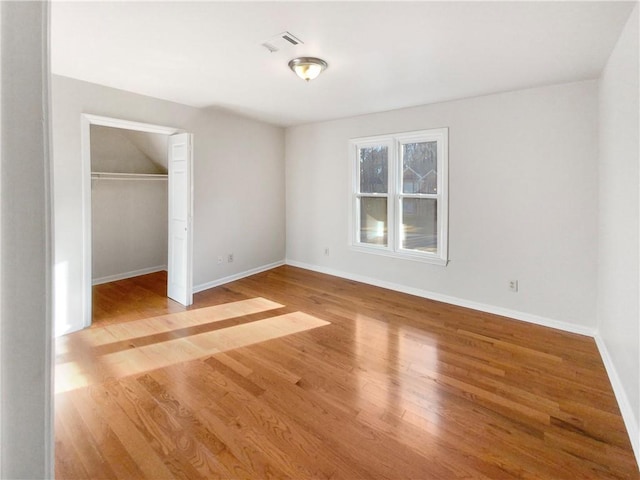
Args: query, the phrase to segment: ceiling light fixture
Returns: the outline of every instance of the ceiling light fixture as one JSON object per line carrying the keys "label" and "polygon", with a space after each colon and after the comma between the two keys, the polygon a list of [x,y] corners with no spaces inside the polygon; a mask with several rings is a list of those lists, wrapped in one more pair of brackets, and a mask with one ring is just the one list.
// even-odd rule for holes
{"label": "ceiling light fixture", "polygon": [[328,65],[324,60],[313,57],[300,57],[291,60],[288,64],[291,70],[297,74],[301,78],[306,81],[315,79]]}

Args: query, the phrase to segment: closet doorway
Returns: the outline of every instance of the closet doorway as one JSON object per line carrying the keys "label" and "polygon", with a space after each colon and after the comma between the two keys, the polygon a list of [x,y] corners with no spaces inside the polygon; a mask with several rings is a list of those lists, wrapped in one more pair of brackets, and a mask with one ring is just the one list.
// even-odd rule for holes
{"label": "closet doorway", "polygon": [[92,285],[138,276],[167,269],[167,296],[185,306],[192,304],[192,221],[193,201],[192,178],[192,135],[175,128],[85,114],[82,117],[82,152],[84,188],[83,289],[84,327],[90,326],[93,318],[92,297]]}

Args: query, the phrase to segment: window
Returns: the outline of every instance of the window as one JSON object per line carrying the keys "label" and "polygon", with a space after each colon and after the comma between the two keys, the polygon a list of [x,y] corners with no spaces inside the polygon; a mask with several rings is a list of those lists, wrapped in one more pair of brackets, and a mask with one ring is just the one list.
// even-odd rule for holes
{"label": "window", "polygon": [[354,139],[350,141],[351,159],[351,246],[361,251],[446,265],[447,259],[448,141],[448,128]]}

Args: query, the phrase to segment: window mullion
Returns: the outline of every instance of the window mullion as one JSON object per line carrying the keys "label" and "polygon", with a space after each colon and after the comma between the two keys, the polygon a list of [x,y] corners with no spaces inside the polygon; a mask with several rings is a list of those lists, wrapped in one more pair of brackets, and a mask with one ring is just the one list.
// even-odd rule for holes
{"label": "window mullion", "polygon": [[388,201],[389,221],[389,250],[396,252],[398,251],[397,242],[399,237],[398,212],[398,203],[397,192],[399,191],[399,187],[398,183],[401,177],[398,174],[398,157],[399,151],[397,141],[390,141],[390,153],[389,157],[390,161],[389,170],[390,174],[389,183],[389,188],[390,200]]}

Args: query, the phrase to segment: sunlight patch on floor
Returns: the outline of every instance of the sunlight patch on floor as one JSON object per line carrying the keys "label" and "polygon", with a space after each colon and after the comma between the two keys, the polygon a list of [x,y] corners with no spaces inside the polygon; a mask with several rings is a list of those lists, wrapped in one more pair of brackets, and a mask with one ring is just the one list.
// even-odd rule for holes
{"label": "sunlight patch on floor", "polygon": [[216,322],[276,309],[284,307],[284,305],[259,297],[197,309],[196,309],[144,319],[109,325],[98,328],[91,328],[60,337],[56,339],[56,355],[61,355],[85,347],[94,347],[119,341],[131,339],[209,323]]}
{"label": "sunlight patch on floor", "polygon": [[[88,350],[79,358],[56,365],[55,392],[59,393],[114,379],[147,371],[203,357],[327,325],[328,322],[302,312],[294,312],[286,314],[198,334],[104,354],[96,357]],[[219,311],[211,311],[213,318],[206,319],[202,312],[208,308],[195,311],[179,313],[146,320],[152,322],[162,318],[162,327],[175,321],[175,317],[182,316],[186,313],[199,312],[197,319],[201,324],[221,320]],[[92,333],[89,337],[99,345],[103,345],[102,341],[110,337]],[[130,339],[134,330],[130,329],[122,329],[120,333]],[[137,331],[145,335],[151,334],[146,326]],[[279,305],[264,299],[259,299],[262,306],[268,306],[264,302]],[[177,329],[187,326],[176,322]],[[227,319],[233,310],[228,310]],[[236,317],[248,313],[238,314],[236,309]],[[113,341],[123,340],[115,337]]]}

